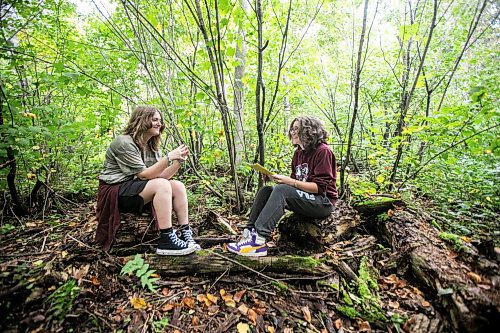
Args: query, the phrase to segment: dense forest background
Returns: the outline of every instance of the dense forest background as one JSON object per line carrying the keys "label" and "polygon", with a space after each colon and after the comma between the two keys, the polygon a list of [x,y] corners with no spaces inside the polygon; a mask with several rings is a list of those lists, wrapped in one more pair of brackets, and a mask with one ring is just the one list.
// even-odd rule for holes
{"label": "dense forest background", "polygon": [[[263,183],[247,164],[258,162],[279,173],[288,174],[292,149],[285,132],[295,115],[316,115],[325,122],[339,166],[339,186],[344,200],[351,202],[373,195],[396,194],[409,203],[425,205],[436,214],[436,224],[458,234],[498,235],[499,186],[498,31],[498,2],[478,0],[252,1],[243,0],[133,1],[76,2],[64,0],[0,2],[1,31],[0,82],[0,174],[2,216],[45,212],[49,205],[63,204],[66,200],[94,197],[105,150],[112,137],[120,133],[134,105],[148,104],[160,107],[167,122],[164,149],[172,149],[182,142],[189,145],[192,155],[181,176],[190,188],[190,202],[194,210],[201,200],[211,207],[223,206],[244,213],[257,187]],[[2,220],[2,235],[19,226]]]}

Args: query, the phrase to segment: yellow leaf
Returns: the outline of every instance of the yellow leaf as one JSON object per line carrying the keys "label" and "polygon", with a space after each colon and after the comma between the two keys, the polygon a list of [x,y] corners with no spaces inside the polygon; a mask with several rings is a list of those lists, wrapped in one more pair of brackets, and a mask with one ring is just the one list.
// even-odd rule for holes
{"label": "yellow leaf", "polygon": [[62,252],[61,250],[61,257],[64,258],[68,255],[68,252],[63,250]]}
{"label": "yellow leaf", "polygon": [[206,295],[207,299],[209,299],[212,303],[216,304],[218,300],[218,297],[215,296],[211,294],[207,293]]}
{"label": "yellow leaf", "polygon": [[464,241],[468,243],[471,243],[472,241],[472,239],[470,237],[464,236],[459,237]]}
{"label": "yellow leaf", "polygon": [[142,298],[136,297],[132,297],[130,300],[131,304],[133,305],[134,309],[146,309],[147,307],[146,301]]}
{"label": "yellow leaf", "polygon": [[469,272],[468,271],[467,276],[476,283],[480,283],[481,281],[481,277],[477,274],[473,272]]}
{"label": "yellow leaf", "polygon": [[275,333],[275,330],[273,326],[268,326],[267,329],[268,332],[271,333]]}
{"label": "yellow leaf", "polygon": [[380,184],[384,182],[385,181],[385,177],[382,175],[378,175],[376,178],[376,182]]}
{"label": "yellow leaf", "polygon": [[486,198],[487,201],[491,202],[491,199],[488,195]]}
{"label": "yellow leaf", "polygon": [[155,278],[159,278],[160,276],[160,275],[156,273],[152,273],[151,275],[150,273],[150,277]]}
{"label": "yellow leaf", "polygon": [[250,329],[249,325],[247,323],[243,323],[241,322],[237,324],[237,329],[238,333],[248,333]]}
{"label": "yellow leaf", "polygon": [[311,323],[311,314],[309,308],[306,306],[305,306],[301,308],[302,312],[303,312],[304,318],[308,323]]}
{"label": "yellow leaf", "polygon": [[236,307],[236,302],[234,300],[230,299],[231,300],[226,300],[225,302],[226,306],[230,307],[234,307],[232,308]]}

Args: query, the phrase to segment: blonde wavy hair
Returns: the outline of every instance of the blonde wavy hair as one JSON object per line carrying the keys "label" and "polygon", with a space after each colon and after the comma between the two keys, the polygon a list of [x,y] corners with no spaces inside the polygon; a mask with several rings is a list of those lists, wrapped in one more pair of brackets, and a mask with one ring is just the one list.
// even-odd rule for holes
{"label": "blonde wavy hair", "polygon": [[[157,109],[153,107],[149,106],[138,106],[133,112],[125,129],[123,134],[129,135],[133,138],[134,142],[144,151],[148,146],[151,151],[157,151],[160,149],[161,141],[161,134],[165,128],[165,126],[161,112]],[[156,112],[158,112],[162,121],[162,124],[160,130],[160,135],[152,137],[146,142],[143,134],[152,127],[152,118]]]}
{"label": "blonde wavy hair", "polygon": [[314,117],[306,116],[299,116],[294,119],[291,123],[289,128],[288,135],[289,139],[291,139],[291,132],[295,122],[298,121],[299,124],[297,134],[300,140],[304,146],[304,149],[311,150],[317,147],[321,143],[326,143],[327,137],[328,139],[328,134],[320,120]]}

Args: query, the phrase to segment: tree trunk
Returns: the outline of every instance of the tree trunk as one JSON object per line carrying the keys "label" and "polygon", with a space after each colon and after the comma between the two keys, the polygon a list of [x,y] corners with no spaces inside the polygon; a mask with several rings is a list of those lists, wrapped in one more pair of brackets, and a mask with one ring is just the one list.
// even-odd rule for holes
{"label": "tree trunk", "polygon": [[476,250],[467,243],[462,242],[462,258],[448,248],[441,239],[435,236],[436,230],[420,219],[404,211],[397,211],[384,222],[378,223],[378,229],[383,238],[392,246],[393,252],[401,255],[397,266],[401,274],[408,273],[425,286],[425,288],[434,292],[449,318],[451,324],[456,332],[489,332],[493,330],[497,321],[500,307],[500,296],[499,269],[498,264],[479,256]]}

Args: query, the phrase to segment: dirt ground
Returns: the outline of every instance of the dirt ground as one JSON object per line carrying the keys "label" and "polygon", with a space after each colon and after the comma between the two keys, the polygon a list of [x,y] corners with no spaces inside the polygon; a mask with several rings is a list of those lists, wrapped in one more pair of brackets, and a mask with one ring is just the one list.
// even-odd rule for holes
{"label": "dirt ground", "polygon": [[[267,268],[255,269],[239,264],[234,255],[226,252],[225,243],[236,236],[225,233],[214,224],[203,221],[193,221],[198,240],[207,253],[227,261],[227,268],[207,274],[195,273],[183,274],[181,265],[177,274],[172,274],[153,266],[145,267],[149,258],[154,258],[154,242],[147,242],[130,248],[115,248],[109,253],[103,252],[93,241],[96,222],[93,211],[93,203],[76,205],[69,214],[48,214],[42,219],[13,219],[9,222],[17,227],[1,236],[0,257],[0,331],[5,332],[314,332],[419,332],[421,327],[433,327],[434,332],[451,332],[448,318],[443,313],[438,296],[414,282],[411,277],[401,275],[398,263],[393,260],[398,255],[361,226],[347,239],[332,242],[319,253],[301,253],[276,239],[272,244],[269,256],[308,255],[321,265],[321,270],[311,269],[310,273],[288,271],[282,272]],[[140,267],[122,275],[122,268],[137,254],[141,256],[135,260]],[[226,215],[225,220],[234,227],[243,227],[243,217]],[[192,254],[186,261],[193,260],[203,254]]]}

